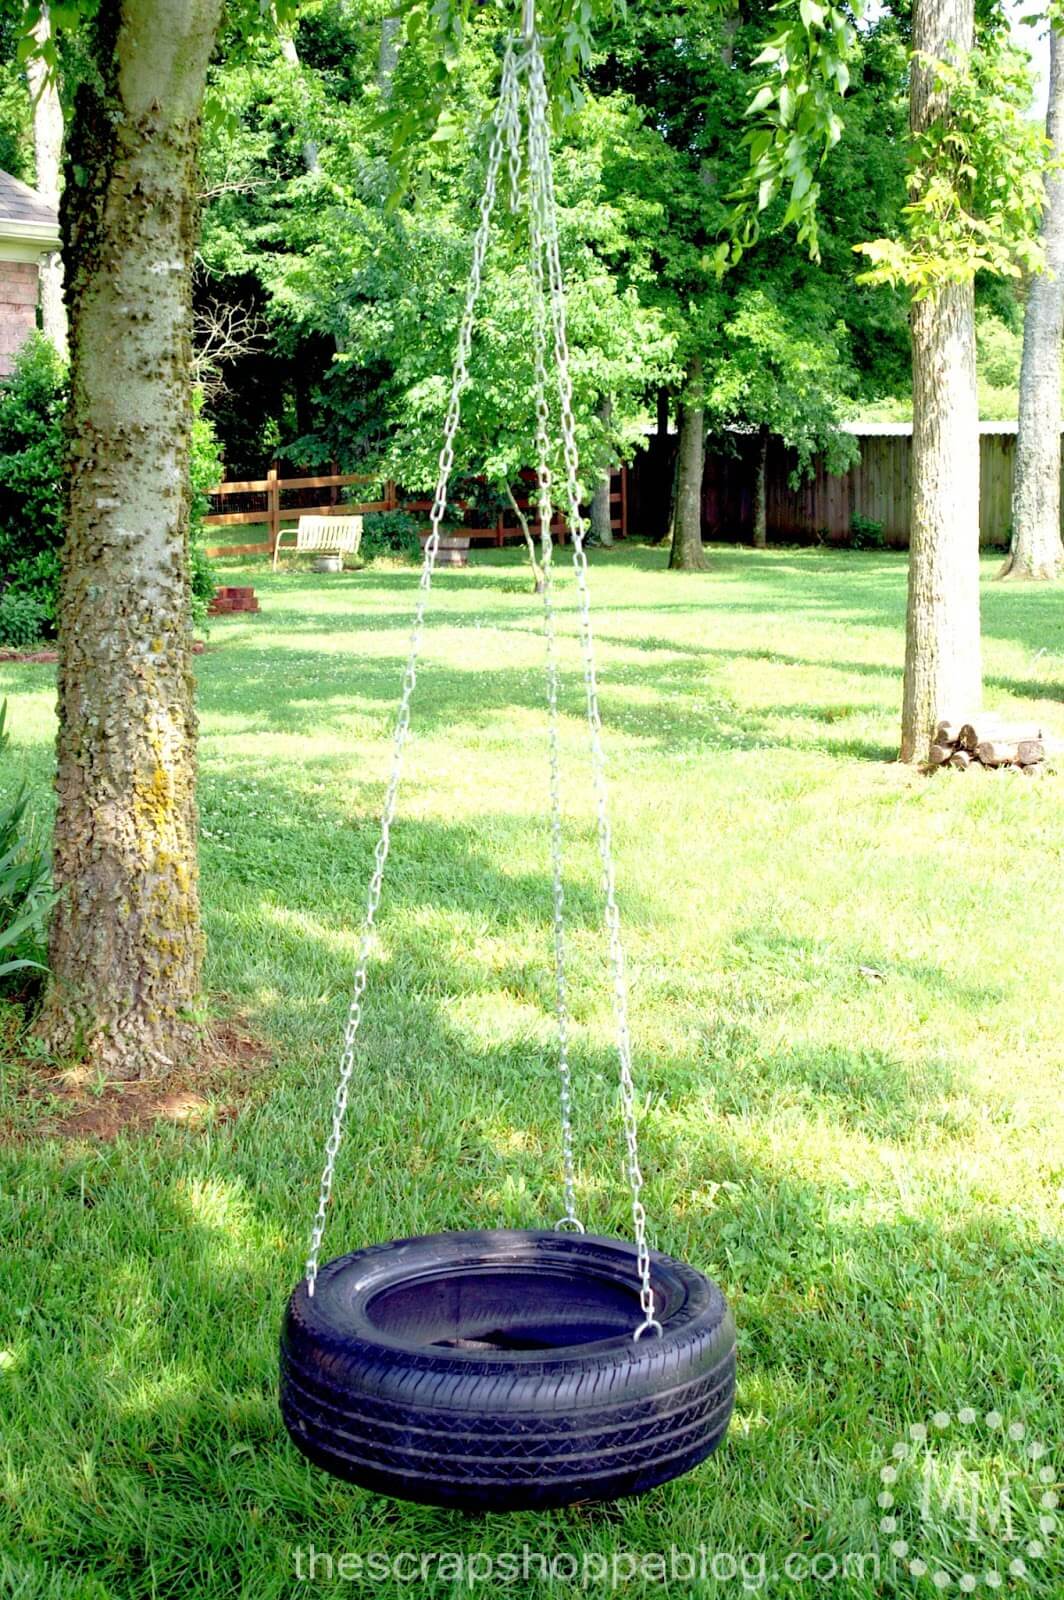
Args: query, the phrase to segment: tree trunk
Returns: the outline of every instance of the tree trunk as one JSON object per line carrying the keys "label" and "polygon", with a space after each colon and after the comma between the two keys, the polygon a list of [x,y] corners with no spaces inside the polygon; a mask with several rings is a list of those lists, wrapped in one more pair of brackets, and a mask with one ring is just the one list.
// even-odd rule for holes
{"label": "tree trunk", "polygon": [[381,29],[378,53],[377,84],[382,100],[388,101],[391,96],[394,75],[398,60],[399,43],[403,17],[397,14],[383,17],[381,21]]}
{"label": "tree trunk", "polygon": [[[44,200],[58,209],[64,130],[63,114],[57,88],[40,56],[35,54],[27,61],[27,76],[33,104],[33,126],[36,172],[36,188]],[[63,262],[60,252],[51,252],[40,259],[40,299],[43,331],[64,359],[68,354],[68,328],[63,286]],[[40,18],[33,31],[38,44],[46,43],[52,35],[48,6],[42,3]]]}
{"label": "tree trunk", "polygon": [[[591,504],[591,532],[600,545],[610,548],[613,544],[611,495],[612,481],[612,465],[605,447],[599,473]],[[612,404],[607,397],[601,402],[598,413],[599,422],[608,430],[612,419]]]}
{"label": "tree trunk", "polygon": [[[1026,579],[1052,579],[1064,570],[1060,499],[1062,338],[1064,334],[1064,172],[1059,169],[1046,174],[1042,235],[1048,271],[1035,275],[1029,285],[1025,319],[1012,511],[1012,538],[1010,554],[999,576]],[[1054,28],[1050,28],[1050,79],[1046,129],[1053,156],[1059,161],[1064,155],[1064,37]]]}
{"label": "tree trunk", "polygon": [[689,361],[685,394],[680,423],[675,517],[669,567],[678,570],[707,570],[702,544],[702,485],[705,456],[704,380],[701,357],[695,356]]}
{"label": "tree trunk", "polygon": [[533,589],[536,594],[543,594],[545,579],[537,555],[536,543],[527,518],[513,493],[512,487],[507,483],[506,492],[509,503],[521,530],[529,560],[533,578]]}
{"label": "tree trunk", "polygon": [[735,41],[742,22],[741,9],[739,5],[733,5],[724,15],[721,20],[722,36],[720,53],[722,62],[730,70],[734,65]]}
{"label": "tree trunk", "polygon": [[[282,57],[298,77],[303,70],[294,37],[286,29],[281,29],[279,35]],[[317,143],[308,133],[304,132],[302,155],[305,170],[312,174],[319,170],[319,153]],[[301,85],[302,111],[306,122],[306,94]]]}
{"label": "tree trunk", "polygon": [[759,430],[754,502],[753,543],[755,548],[764,549],[767,545],[767,456],[769,437],[769,428],[763,424]]}
{"label": "tree trunk", "polygon": [[[938,719],[967,720],[981,705],[981,662],[979,616],[979,430],[975,363],[974,286],[950,283],[914,303],[912,308],[913,394],[912,506],[901,748],[901,761],[925,763]],[[934,71],[922,58],[960,60],[971,50],[974,27],[973,0],[917,0],[914,11],[910,109],[911,131],[918,134],[948,111],[944,93],[936,88]]]}
{"label": "tree trunk", "polygon": [[102,8],[81,36],[91,69],[78,89],[67,142],[67,171],[61,211],[71,331],[71,398],[68,422],[70,488],[59,619],[59,730],[54,872],[61,895],[51,931],[51,980],[39,1026],[55,1053],[84,1055],[112,1077],[142,1076],[185,1056],[193,1036],[186,1014],[200,992],[201,941],[196,860],[195,744],[188,571],[191,292],[202,103],[207,69],[219,30],[222,0],[125,0]]}

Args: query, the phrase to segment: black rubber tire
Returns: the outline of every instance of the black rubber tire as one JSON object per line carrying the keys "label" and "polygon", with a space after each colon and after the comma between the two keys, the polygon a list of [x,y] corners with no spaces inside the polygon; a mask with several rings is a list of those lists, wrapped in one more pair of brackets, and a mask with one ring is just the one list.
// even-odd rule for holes
{"label": "black rubber tire", "polygon": [[651,1280],[663,1333],[631,1338],[640,1318],[634,1244],[575,1233],[497,1231],[438,1234],[375,1246],[329,1262],[319,1272],[313,1298],[302,1281],[290,1298],[281,1339],[281,1412],[293,1441],[311,1461],[338,1477],[395,1497],[476,1511],[542,1508],[641,1493],[692,1468],[715,1449],[725,1434],[735,1397],[735,1330],[721,1290],[692,1268],[652,1251]]}

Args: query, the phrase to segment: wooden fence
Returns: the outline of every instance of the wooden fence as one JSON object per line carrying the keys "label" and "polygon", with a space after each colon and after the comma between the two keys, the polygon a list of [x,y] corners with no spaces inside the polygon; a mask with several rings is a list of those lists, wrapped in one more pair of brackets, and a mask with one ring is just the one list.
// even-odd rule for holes
{"label": "wooden fence", "polygon": [[[274,552],[282,524],[296,522],[303,515],[355,514],[402,510],[418,518],[426,517],[431,509],[431,500],[406,498],[393,482],[385,483],[382,498],[354,503],[344,500],[341,491],[380,481],[361,475],[339,473],[281,478],[275,463],[264,479],[223,482],[208,491],[213,507],[202,523],[208,527],[266,524],[267,543],[207,546],[208,556],[239,556]],[[516,518],[508,508],[494,517],[479,518],[463,500],[455,500],[454,509],[470,524],[457,531],[473,540],[501,546],[523,536]],[[628,529],[628,468],[620,467],[611,475],[611,528],[623,539]],[[529,492],[535,476],[524,473],[514,495],[523,512],[529,509]],[[552,536],[564,543],[567,529],[562,512],[556,509],[552,524]],[[236,499],[240,509],[225,511],[216,508]]]}
{"label": "wooden fence", "polygon": [[[812,477],[793,488],[790,481],[797,459],[778,439],[770,439],[766,467],[766,502],[768,538],[802,542],[819,538],[843,543],[849,537],[856,516],[881,525],[886,544],[904,549],[909,542],[912,440],[909,430],[857,432],[860,460],[845,473],[833,477],[819,460]],[[703,534],[706,539],[747,541],[752,537],[758,442],[755,435],[733,434],[709,444],[702,494]],[[980,544],[1007,545],[1010,530],[1012,484],[1016,440],[1014,426],[985,424],[980,436]],[[638,455],[632,469],[633,528],[642,536],[660,536],[667,518],[676,438],[655,435]]]}

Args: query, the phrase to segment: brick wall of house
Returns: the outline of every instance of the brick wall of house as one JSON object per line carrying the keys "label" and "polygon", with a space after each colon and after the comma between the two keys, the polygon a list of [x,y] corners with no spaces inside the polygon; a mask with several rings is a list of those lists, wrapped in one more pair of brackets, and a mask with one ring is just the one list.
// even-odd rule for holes
{"label": "brick wall of house", "polygon": [[38,265],[34,262],[0,261],[0,376],[8,374],[13,368],[16,354],[35,327],[39,285]]}

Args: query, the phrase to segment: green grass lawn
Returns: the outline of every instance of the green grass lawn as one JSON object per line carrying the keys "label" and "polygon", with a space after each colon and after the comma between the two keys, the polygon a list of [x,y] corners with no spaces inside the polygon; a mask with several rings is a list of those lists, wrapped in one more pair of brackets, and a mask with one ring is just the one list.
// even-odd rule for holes
{"label": "green grass lawn", "polygon": [[[1063,1109],[1064,777],[979,772],[922,778],[895,766],[906,570],[899,556],[714,549],[706,576],[665,573],[662,552],[630,547],[592,558],[652,1241],[720,1279],[740,1325],[739,1403],[726,1447],[690,1477],[618,1506],[479,1520],[377,1499],[316,1474],[287,1442],[275,1406],[276,1341],[283,1305],[303,1262],[416,582],[414,571],[372,569],[336,578],[250,567],[262,614],[218,621],[201,659],[203,885],[210,993],[273,1044],[273,1064],[249,1086],[237,1112],[103,1142],[45,1138],[9,1075],[0,1108],[19,1134],[0,1156],[0,1589],[23,1600],[509,1593],[540,1597],[614,1593],[610,1559],[626,1595],[662,1593],[656,1553],[703,1551],[720,1581],[678,1574],[670,1593],[865,1597],[940,1593],[891,1554],[876,1500],[894,1443],[938,1411],[954,1419],[929,1457],[939,1481],[927,1524],[917,1521],[913,1486],[898,1487],[899,1529],[956,1577],[970,1569],[982,1594],[1064,1595],[1064,1517],[1025,1555],[1046,1493],[1023,1449],[1041,1439],[1054,1480],[1064,1474],[1064,1113]],[[539,605],[512,550],[440,577],[433,609],[326,1254],[421,1230],[549,1224],[559,1213],[560,1163],[554,1052]],[[565,579],[564,709],[579,1195],[584,1216],[601,1232],[628,1229],[571,582]],[[1064,588],[995,587],[988,560],[984,593],[988,705],[1064,729]],[[2,665],[17,761],[49,804],[55,669]],[[975,1542],[958,1539],[946,1479],[961,1438],[985,1493]],[[384,1576],[297,1575],[308,1549],[404,1559]],[[519,1577],[469,1585],[454,1558],[524,1551]],[[1013,1525],[992,1497],[1009,1481]]]}

